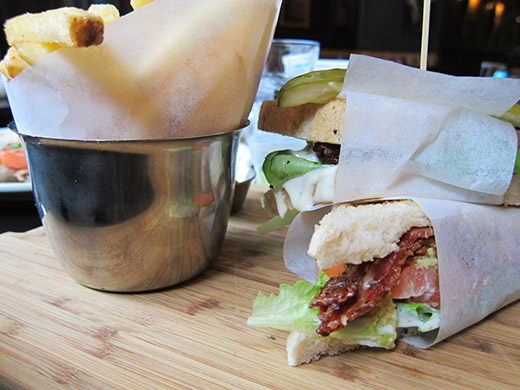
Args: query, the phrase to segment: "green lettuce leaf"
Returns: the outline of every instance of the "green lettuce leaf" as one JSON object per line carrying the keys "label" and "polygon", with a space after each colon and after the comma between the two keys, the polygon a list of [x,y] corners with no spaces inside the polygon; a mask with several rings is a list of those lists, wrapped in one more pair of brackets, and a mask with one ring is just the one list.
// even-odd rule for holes
{"label": "green lettuce leaf", "polygon": [[257,228],[258,234],[265,235],[289,225],[290,225],[293,220],[299,213],[299,210],[293,209],[286,212],[283,218],[278,215],[270,219],[266,222],[261,225]]}
{"label": "green lettuce leaf", "polygon": [[439,328],[440,324],[440,310],[433,308],[427,304],[397,303],[398,328],[404,328],[417,327],[419,332],[427,332]]}
{"label": "green lettuce leaf", "polygon": [[[247,321],[248,325],[270,327],[283,330],[295,331],[315,335],[320,322],[317,315],[318,308],[308,309],[309,304],[327,281],[328,278],[323,272],[316,285],[302,280],[292,286],[285,284],[280,285],[279,295],[266,296],[261,291],[253,302],[253,312]],[[395,347],[397,316],[395,306],[391,298],[387,296],[382,303],[368,313],[356,319],[342,329],[332,333],[328,337],[340,338],[344,344],[356,344],[390,349]]]}
{"label": "green lettuce leaf", "polygon": [[438,260],[436,256],[435,257],[435,252],[433,248],[429,248],[428,247],[427,252],[424,256],[417,256],[416,259],[418,268],[419,267],[427,267],[434,266],[438,264]]}
{"label": "green lettuce leaf", "polygon": [[280,285],[278,296],[274,294],[267,296],[260,292],[253,302],[253,312],[246,322],[250,325],[270,327],[285,330],[292,330],[307,333],[315,332],[320,322],[317,316],[318,308],[309,309],[308,306],[316,294],[321,290],[327,279],[326,275],[323,273],[315,285],[306,281],[300,280],[292,286],[285,284]]}
{"label": "green lettuce leaf", "polygon": [[397,336],[396,330],[398,322],[396,307],[391,297],[387,295],[380,304],[369,312],[357,318],[339,331],[333,332],[328,337],[340,338],[344,344],[355,344],[373,347],[381,347],[387,349],[394,349]]}
{"label": "green lettuce leaf", "polygon": [[322,168],[323,164],[318,161],[311,161],[299,156],[293,150],[283,150],[269,153],[265,158],[262,168],[265,177],[270,185],[277,187],[282,185],[290,179],[301,176],[311,171]]}

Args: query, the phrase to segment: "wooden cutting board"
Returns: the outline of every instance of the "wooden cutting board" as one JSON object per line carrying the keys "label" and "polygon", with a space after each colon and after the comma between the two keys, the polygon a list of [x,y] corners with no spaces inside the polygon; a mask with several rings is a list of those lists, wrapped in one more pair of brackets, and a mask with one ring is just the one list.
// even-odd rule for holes
{"label": "wooden cutting board", "polygon": [[246,319],[251,313],[252,301],[260,290],[268,293],[277,292],[279,283],[294,283],[298,279],[284,268],[282,257],[284,231],[260,237],[255,229],[266,217],[259,204],[262,188],[256,186],[250,192],[242,211],[232,217],[220,257],[208,271],[191,281],[175,287],[157,292],[137,294],[120,294],[99,292],[77,284],[60,268],[51,251],[42,228],[23,233],[6,233],[0,236],[0,389],[168,389],[173,388],[206,389],[313,389],[325,388],[360,389],[454,389],[458,388],[507,389],[520,388],[520,302],[513,304],[474,326],[427,350],[421,350],[400,342],[395,350],[362,349],[298,367],[287,366],[285,347],[286,332],[247,326]]}

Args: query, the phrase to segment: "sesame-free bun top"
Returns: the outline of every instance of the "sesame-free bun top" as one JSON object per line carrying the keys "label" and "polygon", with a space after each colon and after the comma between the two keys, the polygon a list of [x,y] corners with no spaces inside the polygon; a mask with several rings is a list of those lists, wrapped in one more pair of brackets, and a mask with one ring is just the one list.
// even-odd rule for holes
{"label": "sesame-free bun top", "polygon": [[263,101],[261,107],[258,122],[258,128],[262,130],[303,139],[309,141],[337,144],[341,144],[341,140],[343,132],[346,106],[346,100],[337,98],[322,104],[309,103],[297,106],[285,107],[278,107],[277,100]]}
{"label": "sesame-free bun top", "polygon": [[404,234],[413,227],[420,227],[431,226],[431,222],[418,205],[409,199],[401,201],[388,201],[381,203],[354,205],[338,205],[330,213],[326,214],[315,228],[308,250],[308,254],[316,259],[317,265],[321,270],[330,268],[343,263],[358,264],[385,256],[398,249],[397,243]]}

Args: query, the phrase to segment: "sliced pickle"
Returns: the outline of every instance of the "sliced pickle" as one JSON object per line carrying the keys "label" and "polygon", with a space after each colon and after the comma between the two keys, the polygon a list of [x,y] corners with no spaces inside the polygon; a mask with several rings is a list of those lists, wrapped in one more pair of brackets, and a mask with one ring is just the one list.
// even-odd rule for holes
{"label": "sliced pickle", "polygon": [[504,114],[499,118],[510,123],[514,125],[515,127],[520,128],[520,104],[518,103],[517,103],[512,107]]}
{"label": "sliced pickle", "polygon": [[346,73],[346,69],[335,68],[331,69],[312,71],[298,76],[291,79],[284,84],[279,92],[282,93],[286,90],[297,86],[303,84],[326,81],[331,81],[343,83]]}
{"label": "sliced pickle", "polygon": [[314,71],[296,77],[290,80],[280,89],[278,97],[278,106],[283,107],[295,106],[307,103],[325,103],[333,99],[338,95],[342,88],[346,72],[346,69],[333,68],[335,69]]}

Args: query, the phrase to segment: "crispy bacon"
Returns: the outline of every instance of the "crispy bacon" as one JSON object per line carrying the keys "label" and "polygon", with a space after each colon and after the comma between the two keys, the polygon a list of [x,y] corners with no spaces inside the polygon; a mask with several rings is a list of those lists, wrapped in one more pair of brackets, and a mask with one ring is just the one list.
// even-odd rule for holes
{"label": "crispy bacon", "polygon": [[323,164],[333,164],[337,165],[339,162],[340,149],[340,145],[327,143],[315,143],[313,149],[317,156]]}
{"label": "crispy bacon", "polygon": [[429,227],[413,228],[403,235],[398,244],[399,249],[383,258],[357,265],[347,265],[344,273],[337,277],[333,277],[328,280],[322,290],[316,295],[314,300],[310,303],[309,307],[319,307],[318,316],[321,322],[317,330],[318,334],[325,336],[346,326],[349,322],[373,309],[396,284],[401,274],[401,270],[408,258],[415,255],[415,251],[419,251],[423,246],[421,241],[434,235],[433,228]]}

